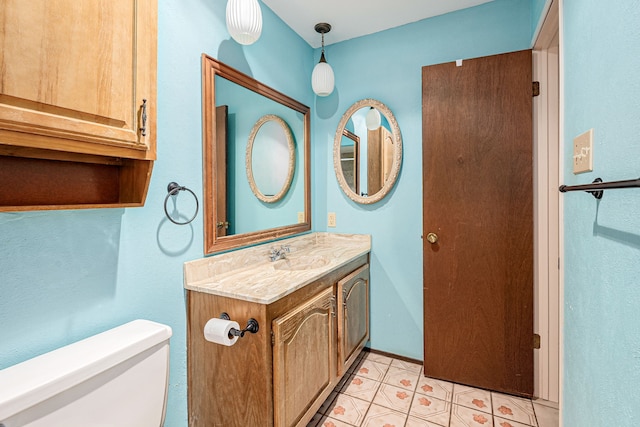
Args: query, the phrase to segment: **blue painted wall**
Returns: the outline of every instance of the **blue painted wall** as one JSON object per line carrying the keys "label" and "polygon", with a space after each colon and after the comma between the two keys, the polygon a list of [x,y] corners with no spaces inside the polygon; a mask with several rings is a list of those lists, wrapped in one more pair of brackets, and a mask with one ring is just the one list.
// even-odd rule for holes
{"label": "blue painted wall", "polygon": [[[563,419],[565,426],[629,426],[638,424],[640,414],[640,257],[640,190],[608,190],[599,203],[588,194],[572,193],[564,195],[565,217],[565,290]],[[564,144],[564,181],[568,184],[588,183],[597,177],[607,180],[636,179],[640,174],[638,163],[640,156],[640,78],[640,6],[637,0],[606,2],[594,0],[564,0],[565,121]],[[594,128],[594,172],[577,175],[572,174],[572,139],[590,128]]]}
{"label": "blue painted wall", "polygon": [[[314,165],[320,178],[314,182],[314,203],[315,227],[338,232],[372,234],[371,307],[371,347],[377,349],[421,360],[423,354],[422,255],[422,151],[421,66],[530,48],[531,3],[527,1],[496,0],[473,8],[436,17],[364,37],[331,45],[326,48],[326,57],[336,75],[336,89],[329,97],[315,99]],[[364,98],[374,98],[386,104],[394,113],[402,133],[404,154],[399,180],[389,196],[380,202],[369,206],[355,204],[342,193],[333,172],[332,148],[335,131],[342,115],[352,103]],[[326,229],[327,212],[336,212],[337,228]],[[321,52],[315,51],[316,62]],[[330,40],[330,32],[325,39]]]}
{"label": "blue painted wall", "polygon": [[309,77],[313,68],[312,49],[266,7],[262,8],[264,21],[262,38],[254,45],[243,47],[231,40],[227,33],[224,19],[226,0],[160,0],[159,7],[158,57],[158,159],[155,164],[146,204],[143,208],[15,213],[0,213],[0,369],[137,318],[144,318],[167,324],[173,328],[170,383],[166,427],[187,426],[186,373],[186,319],[182,266],[185,261],[200,258],[203,254],[202,213],[190,226],[175,226],[164,217],[163,206],[167,184],[173,180],[192,189],[202,199],[201,53],[209,54],[307,105],[313,101]]}
{"label": "blue painted wall", "polygon": [[531,32],[533,37],[537,36],[535,33],[538,26],[542,24],[543,19],[540,19],[542,12],[548,8],[547,3],[551,3],[552,0],[531,0],[532,5],[531,24]]}

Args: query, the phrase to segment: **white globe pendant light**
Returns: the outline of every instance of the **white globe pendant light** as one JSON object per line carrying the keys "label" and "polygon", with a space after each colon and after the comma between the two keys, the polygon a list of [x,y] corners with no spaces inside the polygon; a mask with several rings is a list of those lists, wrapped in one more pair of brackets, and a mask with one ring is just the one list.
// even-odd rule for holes
{"label": "white globe pendant light", "polygon": [[234,40],[243,45],[249,45],[257,41],[261,34],[262,28],[262,16],[260,6],[257,0],[228,0],[226,11],[226,23],[228,31]]}
{"label": "white globe pendant light", "polygon": [[381,116],[379,111],[372,106],[365,116],[365,123],[368,130],[377,130],[381,125]]}
{"label": "white globe pendant light", "polygon": [[319,96],[328,96],[333,92],[335,80],[334,79],[334,73],[330,65],[326,61],[324,53],[324,34],[329,32],[331,29],[331,25],[327,23],[320,23],[315,26],[316,32],[322,34],[322,51],[320,61],[314,68],[312,75],[312,87],[314,92]]}

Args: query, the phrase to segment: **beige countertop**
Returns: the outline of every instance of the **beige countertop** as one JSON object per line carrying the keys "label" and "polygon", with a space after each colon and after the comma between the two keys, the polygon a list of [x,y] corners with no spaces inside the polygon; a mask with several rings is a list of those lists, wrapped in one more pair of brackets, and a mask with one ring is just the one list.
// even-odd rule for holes
{"label": "beige countertop", "polygon": [[[190,290],[265,304],[269,304],[299,289],[360,256],[370,252],[371,248],[371,235],[354,234],[312,233],[191,261],[184,263],[184,288]],[[285,259],[272,262],[269,259],[270,248],[279,248],[284,245],[290,246],[290,250]]]}

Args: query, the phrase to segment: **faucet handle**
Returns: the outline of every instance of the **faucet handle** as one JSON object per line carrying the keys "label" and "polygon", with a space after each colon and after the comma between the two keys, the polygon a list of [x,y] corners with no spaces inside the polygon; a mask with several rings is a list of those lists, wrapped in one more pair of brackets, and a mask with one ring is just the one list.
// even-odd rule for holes
{"label": "faucet handle", "polygon": [[281,248],[281,250],[285,252],[290,253],[290,246],[288,245],[282,245]]}

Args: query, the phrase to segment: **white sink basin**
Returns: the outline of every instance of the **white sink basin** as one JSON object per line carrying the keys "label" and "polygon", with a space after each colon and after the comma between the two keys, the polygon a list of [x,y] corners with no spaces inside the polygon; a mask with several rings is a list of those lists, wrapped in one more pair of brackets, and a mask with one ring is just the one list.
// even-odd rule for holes
{"label": "white sink basin", "polygon": [[321,256],[306,255],[292,258],[287,258],[277,261],[273,265],[274,269],[279,270],[284,270],[299,271],[315,269],[323,267],[329,264],[329,260]]}

